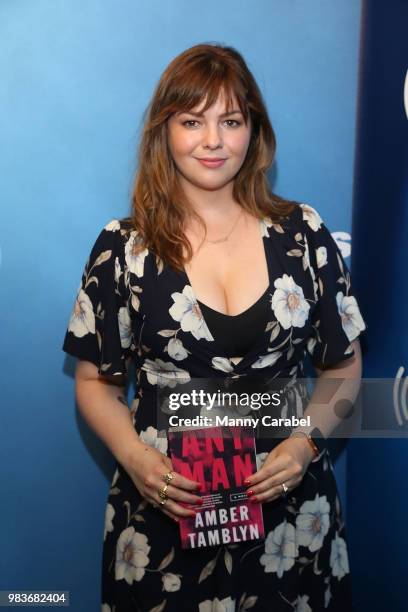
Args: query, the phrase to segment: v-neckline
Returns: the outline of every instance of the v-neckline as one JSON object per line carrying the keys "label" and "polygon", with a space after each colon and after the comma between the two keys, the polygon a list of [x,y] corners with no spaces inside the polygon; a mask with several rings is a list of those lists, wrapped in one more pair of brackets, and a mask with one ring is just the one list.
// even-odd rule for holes
{"label": "v-neckline", "polygon": [[200,307],[202,313],[202,307],[215,313],[220,319],[224,317],[224,320],[237,320],[245,315],[261,302],[265,297],[269,290],[270,283],[265,290],[259,298],[250,306],[243,311],[237,314],[233,315],[223,313],[209,306],[196,298],[196,300]]}
{"label": "v-neckline", "polygon": [[[241,356],[239,363],[234,363],[218,343],[211,333],[207,322],[201,309],[194,290],[184,266],[183,267],[182,274],[187,284],[190,288],[192,297],[198,308],[203,322],[206,329],[211,336],[212,340],[208,340],[209,345],[213,345],[214,351],[217,357],[225,358],[232,366],[235,373],[241,368],[242,364],[246,364],[247,360],[260,348],[261,344],[265,342],[267,335],[267,322],[262,333],[249,350],[243,355]],[[269,237],[269,233],[264,234],[264,223],[265,218],[263,219],[258,219],[260,233],[264,250],[264,254],[267,266],[268,276],[268,286],[261,297],[267,292],[271,290],[272,280],[272,271],[266,241]],[[239,316],[239,312],[238,315],[224,315],[227,316]],[[220,314],[224,314],[224,313],[214,310]],[[249,309],[245,309],[244,313]],[[256,304],[259,299],[253,304]]]}

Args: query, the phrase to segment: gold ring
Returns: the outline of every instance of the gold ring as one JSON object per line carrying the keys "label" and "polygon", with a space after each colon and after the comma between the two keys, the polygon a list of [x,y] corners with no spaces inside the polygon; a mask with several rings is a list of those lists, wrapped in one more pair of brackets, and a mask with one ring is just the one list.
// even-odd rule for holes
{"label": "gold ring", "polygon": [[286,497],[286,495],[289,489],[288,488],[285,483],[281,483],[281,485],[283,489],[283,493]]}
{"label": "gold ring", "polygon": [[166,496],[166,499],[163,499],[159,502],[160,506],[164,506],[168,498]]}
{"label": "gold ring", "polygon": [[167,484],[165,484],[163,488],[158,490],[158,494],[161,500],[166,501],[168,498],[166,492],[169,485]]}
{"label": "gold ring", "polygon": [[162,476],[162,477],[164,481],[167,485],[170,484],[174,477],[174,473],[171,471]]}

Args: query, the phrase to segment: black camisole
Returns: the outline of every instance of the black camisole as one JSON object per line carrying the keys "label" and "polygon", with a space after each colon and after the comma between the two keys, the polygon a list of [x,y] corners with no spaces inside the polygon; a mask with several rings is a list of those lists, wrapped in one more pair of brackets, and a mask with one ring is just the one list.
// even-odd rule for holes
{"label": "black camisole", "polygon": [[254,344],[259,338],[266,327],[268,316],[268,308],[269,286],[263,294],[253,305],[243,312],[237,315],[228,315],[215,310],[198,300],[199,305],[206,323],[214,339],[216,339],[217,344],[228,357],[241,357],[248,353]]}

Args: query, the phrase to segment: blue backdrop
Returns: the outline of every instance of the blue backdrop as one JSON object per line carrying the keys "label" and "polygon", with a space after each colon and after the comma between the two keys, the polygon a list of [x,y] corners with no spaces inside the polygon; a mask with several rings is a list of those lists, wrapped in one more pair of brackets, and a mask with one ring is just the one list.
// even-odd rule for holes
{"label": "blue backdrop", "polygon": [[[82,270],[98,231],[113,217],[127,215],[142,115],[161,72],[175,55],[195,43],[213,41],[231,44],[242,52],[262,88],[278,140],[277,160],[273,174],[275,192],[316,206],[332,232],[344,232],[338,236],[348,257],[351,221],[360,11],[360,2],[256,0],[189,1],[95,0],[24,0],[0,3],[0,126],[2,146],[0,152],[2,219],[0,240],[2,296],[1,310],[1,377],[3,396],[0,437],[1,519],[0,589],[70,589],[72,610],[88,612],[99,609],[99,577],[105,501],[112,472],[112,458],[74,410],[74,361],[63,356],[61,346]],[[345,453],[336,462],[342,501],[346,510]]]}
{"label": "blue backdrop", "polygon": [[[365,376],[372,378],[401,379],[397,411],[403,417],[404,382],[408,361],[408,287],[407,278],[408,256],[407,246],[408,226],[408,38],[407,34],[408,4],[403,0],[395,0],[386,6],[382,0],[363,0],[359,81],[353,224],[353,261],[355,265],[354,283],[361,296],[361,306],[371,333],[365,336]],[[358,609],[379,612],[385,610],[400,611],[408,609],[408,530],[406,524],[408,513],[408,490],[406,472],[408,457],[408,440],[403,438],[392,440],[353,440],[348,446],[347,490],[348,530],[351,557],[353,561],[355,593]],[[390,401],[383,409],[393,409]],[[404,81],[406,89],[406,98],[404,106]]]}

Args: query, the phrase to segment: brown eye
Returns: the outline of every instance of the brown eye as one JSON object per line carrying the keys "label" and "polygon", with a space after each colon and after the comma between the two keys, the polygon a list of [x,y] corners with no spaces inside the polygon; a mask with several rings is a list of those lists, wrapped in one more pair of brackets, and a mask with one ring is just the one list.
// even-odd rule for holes
{"label": "brown eye", "polygon": [[224,122],[226,123],[228,127],[237,127],[241,125],[241,122],[236,120],[230,119],[229,119]]}

